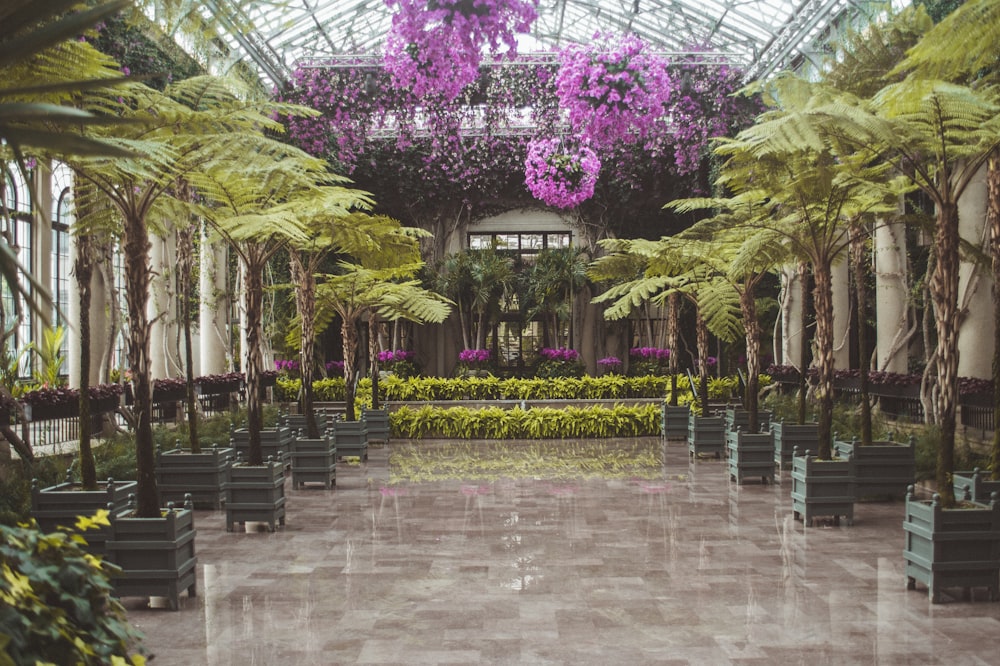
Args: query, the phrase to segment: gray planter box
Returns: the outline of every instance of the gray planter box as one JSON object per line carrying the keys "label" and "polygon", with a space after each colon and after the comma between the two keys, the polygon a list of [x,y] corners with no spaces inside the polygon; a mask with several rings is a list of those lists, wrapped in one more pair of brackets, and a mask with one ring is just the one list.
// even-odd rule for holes
{"label": "gray planter box", "polygon": [[688,437],[689,456],[700,456],[713,455],[720,459],[725,447],[725,417],[700,417],[693,414],[689,416],[687,437]]}
{"label": "gray planter box", "polygon": [[793,455],[791,494],[794,516],[811,526],[814,518],[818,516],[833,516],[835,525],[839,525],[840,516],[846,517],[848,526],[853,524],[854,495],[853,484],[853,462],[849,459],[821,461],[806,452],[806,455]]}
{"label": "gray planter box", "polygon": [[760,433],[745,433],[741,430],[727,432],[728,465],[730,478],[738,483],[742,483],[745,478],[759,478],[762,483],[773,483],[775,475],[775,465],[773,451],[772,436],[770,432]]}
{"label": "gray planter box", "polygon": [[367,460],[367,429],[364,421],[348,421],[338,420],[333,422],[333,431],[335,435],[335,444],[338,457],[342,459],[347,456],[357,457],[363,460]]}
{"label": "gray planter box", "polygon": [[238,464],[231,465],[227,471],[226,492],[226,530],[232,532],[234,523],[259,522],[268,523],[271,532],[275,530],[277,524],[285,525],[284,465],[278,461],[272,460],[261,466],[253,466]]}
{"label": "gray planter box", "polygon": [[390,437],[390,429],[389,412],[388,408],[383,408],[379,409],[362,409],[362,419],[366,425],[367,435],[367,441],[371,441],[388,442]]}
{"label": "gray planter box", "polygon": [[[290,455],[291,445],[294,435],[292,429],[288,427],[279,427],[272,429],[263,429],[260,434],[263,460],[273,458],[285,465],[289,464],[291,459]],[[231,430],[230,444],[236,451],[238,457],[245,461],[249,460],[249,431],[245,428]]]}
{"label": "gray planter box", "polygon": [[222,448],[214,446],[199,453],[191,453],[190,450],[180,449],[157,453],[155,473],[162,503],[172,502],[181,505],[189,494],[196,509],[220,509],[223,500],[226,477],[226,471],[234,456],[234,449],[228,447]]}
{"label": "gray planter box", "polygon": [[[749,417],[749,412],[740,408],[727,408],[725,415],[727,432],[741,428],[749,432],[750,428]],[[756,432],[766,432],[769,427],[772,414],[770,411],[762,410],[758,410],[757,428]]]}
{"label": "gray planter box", "polygon": [[[135,481],[116,482],[109,478],[102,489],[91,491],[82,490],[79,484],[68,482],[40,489],[37,479],[32,481],[31,504],[31,515],[37,521],[40,531],[51,532],[64,528],[73,528],[78,516],[92,516],[100,509],[108,509],[113,515],[127,509],[130,495],[136,492],[137,485]],[[106,551],[106,542],[110,539],[111,531],[110,527],[104,526],[81,533],[87,543],[87,551],[95,555],[103,555]]]}
{"label": "gray planter box", "polygon": [[664,403],[661,407],[661,435],[667,439],[684,439],[687,435],[690,410],[688,405],[682,405],[674,406]]}
{"label": "gray planter box", "polygon": [[[293,432],[297,431],[305,437],[307,431],[306,418],[305,414],[289,414],[280,417],[279,422],[281,427],[290,428]],[[316,413],[315,416],[317,427],[321,433],[328,429],[332,423],[332,419],[328,418],[326,414],[322,413]]]}
{"label": "gray planter box", "polygon": [[908,589],[915,589],[917,581],[926,585],[932,603],[941,602],[941,591],[950,588],[961,588],[967,597],[973,588],[988,588],[990,601],[1000,601],[1000,500],[993,500],[988,507],[944,509],[937,494],[932,501],[916,500],[911,490],[906,499],[906,512],[903,526],[906,540],[904,555]]}
{"label": "gray planter box", "polygon": [[300,438],[293,440],[291,469],[292,473],[292,489],[297,489],[308,483],[318,483],[329,489],[335,485],[336,471],[336,450],[332,440],[326,437],[316,439]]}
{"label": "gray planter box", "polygon": [[140,518],[117,516],[111,518],[112,539],[107,542],[107,558],[122,570],[112,576],[114,594],[119,597],[166,597],[172,610],[179,609],[179,594],[187,589],[189,598],[197,595],[196,579],[195,532],[192,509],[187,507],[182,509],[166,509],[160,518]]}
{"label": "gray planter box", "polygon": [[790,424],[782,422],[771,422],[771,430],[774,446],[774,460],[779,470],[791,469],[793,452],[797,447],[800,452],[818,449],[818,423]]}
{"label": "gray planter box", "polygon": [[[960,500],[964,498],[973,501],[984,503],[989,502],[991,494],[995,492],[1000,493],[1000,481],[991,480],[988,473],[977,468],[972,471],[953,472],[953,489],[955,497]],[[966,498],[967,489],[969,494]]]}
{"label": "gray planter box", "polygon": [[855,498],[859,500],[863,498],[905,498],[907,488],[914,483],[915,473],[915,443],[912,439],[905,444],[888,441],[878,441],[869,446],[862,446],[856,440],[851,442],[834,441],[834,450],[839,457],[853,457],[855,478]]}

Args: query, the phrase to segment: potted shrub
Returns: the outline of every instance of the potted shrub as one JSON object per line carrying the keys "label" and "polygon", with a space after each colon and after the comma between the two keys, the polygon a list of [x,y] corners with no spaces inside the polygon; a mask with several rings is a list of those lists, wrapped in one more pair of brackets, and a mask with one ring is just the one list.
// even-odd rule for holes
{"label": "potted shrub", "polygon": [[851,457],[854,462],[855,486],[856,499],[883,497],[905,497],[907,488],[915,482],[915,438],[911,436],[906,444],[890,441],[874,441],[870,444],[862,446],[856,438],[849,442],[834,440],[834,450],[840,457]]}
{"label": "potted shrub", "polygon": [[275,531],[277,525],[285,525],[284,463],[271,458],[262,465],[252,465],[244,463],[238,454],[237,461],[227,468],[226,487],[226,531],[232,531],[234,523],[260,522],[268,524],[271,532]]}
{"label": "potted shrub", "polygon": [[734,430],[729,428],[726,433],[726,439],[728,455],[727,459],[730,478],[738,483],[742,483],[745,477],[760,478],[763,483],[774,482],[775,470],[772,437],[771,432],[750,433],[739,427]]}
{"label": "potted shrub", "polygon": [[[48,487],[42,488],[36,479],[32,481],[31,500],[31,514],[42,531],[48,532],[66,528],[75,524],[78,517],[94,514],[101,510],[108,510],[112,513],[118,513],[127,509],[130,496],[135,493],[137,485],[136,481],[117,482],[109,478],[102,488],[87,490],[72,480],[72,472],[68,470],[66,482]],[[97,525],[86,537],[88,551],[96,555],[104,555],[106,542],[110,537],[110,527]]]}
{"label": "potted shrub", "polygon": [[333,439],[324,435],[319,438],[312,438],[298,437],[293,439],[291,453],[292,488],[297,489],[308,483],[316,483],[321,484],[328,490],[336,484],[336,449]]}
{"label": "potted shrub", "polygon": [[157,450],[155,470],[157,483],[162,503],[173,502],[179,504],[183,502],[187,496],[191,497],[194,507],[201,509],[219,509],[224,496],[226,472],[235,454],[233,448],[214,445],[209,449],[195,451],[182,448],[178,439],[175,449],[167,451]]}
{"label": "potted shrub", "polygon": [[990,601],[1000,601],[1000,495],[994,492],[988,505],[969,504],[952,508],[945,507],[940,496],[936,493],[931,500],[918,500],[911,485],[906,496],[906,511],[903,525],[906,540],[904,552],[905,568],[908,589],[915,589],[917,581],[926,585],[932,603],[940,603],[942,590],[961,587],[967,596],[972,588],[983,587],[988,589]]}
{"label": "potted shrub", "polygon": [[136,517],[134,511],[110,515],[111,536],[107,544],[107,558],[120,569],[111,576],[116,597],[166,597],[171,610],[178,610],[180,593],[186,590],[189,597],[197,596],[194,516],[192,503],[188,500],[182,508],[177,508],[171,503],[156,517]]}
{"label": "potted shrub", "polygon": [[833,516],[835,526],[839,524],[841,515],[845,517],[848,525],[853,525],[854,495],[853,459],[834,458],[825,460],[813,455],[807,449],[802,456],[797,449],[793,453],[791,497],[795,519],[802,519],[806,525],[811,526],[814,518],[820,516]]}
{"label": "potted shrub", "polygon": [[721,457],[726,442],[725,435],[726,429],[724,416],[701,416],[691,411],[688,423],[688,439],[689,455],[696,456],[714,455],[717,459]]}

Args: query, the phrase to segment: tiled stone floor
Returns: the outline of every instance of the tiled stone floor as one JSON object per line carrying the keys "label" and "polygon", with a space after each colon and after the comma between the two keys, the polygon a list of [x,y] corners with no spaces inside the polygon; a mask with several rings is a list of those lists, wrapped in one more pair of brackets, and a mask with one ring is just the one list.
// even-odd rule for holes
{"label": "tiled stone floor", "polygon": [[[226,533],[222,511],[196,513],[199,596],[183,599],[180,612],[148,608],[145,599],[125,599],[131,621],[143,631],[155,665],[392,664],[1000,664],[1000,604],[982,600],[931,605],[925,590],[907,591],[903,571],[902,503],[866,503],[856,506],[855,525],[806,527],[791,516],[788,472],[773,486],[731,484],[720,460],[689,461],[684,444],[670,442],[661,467],[595,479],[495,478],[444,479],[415,482],[390,477],[389,454],[405,444],[394,442],[391,447],[372,449],[367,464],[338,466],[336,490],[288,488],[287,526],[277,532]],[[658,454],[659,439],[637,442]]]}

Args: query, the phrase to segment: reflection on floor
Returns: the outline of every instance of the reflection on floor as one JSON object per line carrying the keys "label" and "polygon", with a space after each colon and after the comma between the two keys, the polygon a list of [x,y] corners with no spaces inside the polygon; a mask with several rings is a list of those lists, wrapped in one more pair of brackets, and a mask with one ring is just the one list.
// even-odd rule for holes
{"label": "reflection on floor", "polygon": [[489,446],[419,443],[417,450],[403,442],[370,450],[368,463],[338,466],[336,489],[287,489],[287,527],[277,532],[226,533],[223,512],[196,512],[199,597],[182,599],[180,612],[149,608],[146,599],[125,599],[131,621],[146,633],[146,645],[157,665],[464,664],[838,664],[999,663],[1000,604],[981,600],[931,605],[925,591],[907,591],[903,571],[902,503],[859,503],[853,527],[824,525],[807,528],[792,518],[788,471],[773,485],[732,484],[720,460],[689,461],[684,444],[643,439],[535,445],[533,449],[506,442]]}

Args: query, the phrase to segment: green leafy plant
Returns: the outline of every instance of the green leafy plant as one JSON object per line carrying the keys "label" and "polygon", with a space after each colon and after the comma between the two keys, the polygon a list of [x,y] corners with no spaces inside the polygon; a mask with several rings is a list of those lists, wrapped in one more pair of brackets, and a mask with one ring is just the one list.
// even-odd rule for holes
{"label": "green leafy plant", "polygon": [[[81,548],[82,535],[63,532],[44,534],[30,526],[0,526],[0,573],[3,579],[0,594],[0,664],[77,664],[86,665],[124,664],[143,665],[146,661],[141,652],[141,634],[128,624],[125,609],[113,598],[109,574],[113,565],[104,563]],[[108,525],[107,511],[101,510],[93,517],[80,517],[73,529],[79,532],[101,525]]]}

